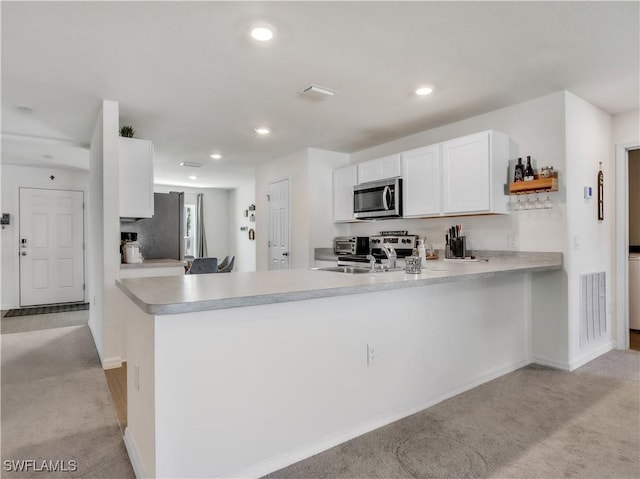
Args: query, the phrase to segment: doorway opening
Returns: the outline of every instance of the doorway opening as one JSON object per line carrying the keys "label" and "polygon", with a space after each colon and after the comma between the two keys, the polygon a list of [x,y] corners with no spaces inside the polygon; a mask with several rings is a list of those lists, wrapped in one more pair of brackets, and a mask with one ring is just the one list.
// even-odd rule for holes
{"label": "doorway opening", "polygon": [[640,165],[631,164],[640,149],[640,142],[616,146],[616,229],[615,233],[616,277],[616,349],[630,349],[632,339],[634,348],[638,346],[638,337],[631,327],[635,325],[634,315],[640,314],[640,305],[633,302],[640,297],[640,291],[631,291],[630,287],[639,288],[640,269],[640,262],[634,258],[636,249],[640,250],[640,225],[636,225],[636,221],[640,222],[640,218],[629,218],[633,211],[640,211],[640,195],[633,191],[635,179],[631,177],[633,172],[640,175]]}

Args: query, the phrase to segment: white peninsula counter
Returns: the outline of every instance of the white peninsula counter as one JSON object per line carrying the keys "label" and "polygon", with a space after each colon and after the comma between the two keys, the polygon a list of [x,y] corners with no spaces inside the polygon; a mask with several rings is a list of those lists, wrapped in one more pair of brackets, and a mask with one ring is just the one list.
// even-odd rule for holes
{"label": "white peninsula counter", "polygon": [[[487,253],[488,262],[459,263],[430,260],[420,276],[396,272],[354,275],[322,271],[298,270],[120,279],[116,284],[128,298],[122,308],[127,322],[128,396],[128,424],[124,438],[138,477],[258,477],[434,404],[446,398],[530,363],[538,305],[557,300],[549,293],[562,288],[564,278],[561,253]],[[547,304],[543,309],[546,315],[555,310]]]}

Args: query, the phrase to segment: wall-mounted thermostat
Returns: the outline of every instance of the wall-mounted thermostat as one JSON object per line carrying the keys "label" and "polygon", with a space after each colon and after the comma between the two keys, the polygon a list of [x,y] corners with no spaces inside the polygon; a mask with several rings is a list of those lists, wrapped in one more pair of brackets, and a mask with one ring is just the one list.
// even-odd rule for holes
{"label": "wall-mounted thermostat", "polygon": [[588,186],[584,187],[584,198],[587,199],[592,199],[593,195],[592,188],[593,187]]}

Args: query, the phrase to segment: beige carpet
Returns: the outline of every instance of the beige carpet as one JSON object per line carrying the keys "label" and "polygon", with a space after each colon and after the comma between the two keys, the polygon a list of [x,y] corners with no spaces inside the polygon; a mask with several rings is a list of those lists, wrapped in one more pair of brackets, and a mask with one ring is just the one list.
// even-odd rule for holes
{"label": "beige carpet", "polygon": [[272,478],[534,478],[640,478],[640,353],[633,351],[612,351],[571,373],[531,365],[466,392],[419,413],[362,436],[272,474]]}
{"label": "beige carpet", "polygon": [[[127,455],[106,382],[88,326],[60,327],[62,328],[1,335],[0,340],[2,373],[1,382],[2,477],[30,477],[45,478],[68,477],[103,478],[133,478],[134,474]],[[16,472],[7,470],[7,461],[14,467],[22,460],[33,460],[28,471]],[[56,467],[67,471],[51,471]]]}

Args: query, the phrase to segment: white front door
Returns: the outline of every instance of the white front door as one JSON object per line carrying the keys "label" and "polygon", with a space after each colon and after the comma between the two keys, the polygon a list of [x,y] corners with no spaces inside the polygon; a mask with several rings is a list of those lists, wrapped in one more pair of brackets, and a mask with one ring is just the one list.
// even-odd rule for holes
{"label": "white front door", "polygon": [[84,301],[84,220],[83,209],[84,193],[80,191],[70,191],[26,188],[20,188],[20,242],[19,246],[20,264],[20,302],[21,306]]}
{"label": "white front door", "polygon": [[269,184],[269,270],[287,269],[290,267],[289,244],[289,181],[287,179]]}

